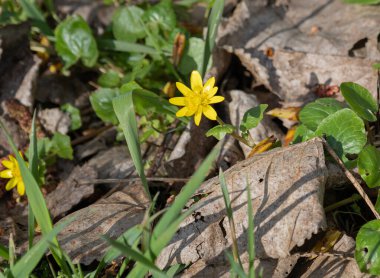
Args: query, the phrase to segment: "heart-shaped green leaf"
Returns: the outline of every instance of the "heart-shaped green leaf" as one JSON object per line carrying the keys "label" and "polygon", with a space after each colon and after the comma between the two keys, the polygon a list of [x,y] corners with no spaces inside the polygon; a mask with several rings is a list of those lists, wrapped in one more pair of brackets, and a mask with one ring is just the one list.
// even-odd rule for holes
{"label": "heart-shaped green leaf", "polygon": [[348,162],[348,158],[344,155],[351,154],[359,154],[366,143],[367,139],[365,131],[364,124],[363,120],[356,115],[351,109],[345,108],[330,115],[324,119],[322,121],[315,132],[316,136],[321,136],[326,135],[326,139],[328,143],[334,150],[337,154],[344,162]]}
{"label": "heart-shaped green leaf", "polygon": [[65,63],[65,67],[66,69],[74,64],[80,59],[86,67],[91,67],[95,65],[98,57],[98,51],[96,42],[92,34],[92,32],[86,21],[85,21],[79,16],[70,16],[58,25],[55,31],[55,36],[56,40],[55,47],[58,53],[62,58]]}
{"label": "heart-shaped green leaf", "polygon": [[131,5],[122,7],[117,10],[114,14],[112,20],[112,30],[114,35],[117,40],[129,42],[135,42],[137,39],[144,38],[146,35],[142,21],[143,13],[144,15],[144,10],[136,6]]}
{"label": "heart-shaped green leaf", "polygon": [[359,172],[364,181],[366,182],[367,186],[372,188],[375,187],[380,186],[380,151],[373,146],[369,145],[364,148],[359,154],[358,163]]}
{"label": "heart-shaped green leaf", "polygon": [[380,220],[372,220],[361,227],[357,235],[356,239],[356,243],[355,258],[361,271],[375,275],[380,275]]}
{"label": "heart-shaped green leaf", "polygon": [[318,127],[319,123],[325,118],[330,115],[343,108],[342,103],[332,98],[322,98],[308,104],[300,111],[299,116],[301,123],[314,132]]}
{"label": "heart-shaped green leaf", "polygon": [[252,108],[246,111],[241,122],[240,127],[241,132],[245,132],[257,126],[263,118],[265,110],[267,109],[268,105],[266,104],[260,104],[259,106],[255,107]]}
{"label": "heart-shaped green leaf", "polygon": [[340,89],[344,98],[351,108],[362,118],[368,121],[376,121],[377,119],[375,114],[378,110],[378,106],[376,101],[368,90],[358,84],[351,82],[346,82],[341,84]]}
{"label": "heart-shaped green leaf", "polygon": [[207,131],[206,135],[207,137],[214,136],[216,139],[221,140],[226,134],[230,134],[234,132],[234,126],[227,124],[223,125],[218,125],[214,127]]}

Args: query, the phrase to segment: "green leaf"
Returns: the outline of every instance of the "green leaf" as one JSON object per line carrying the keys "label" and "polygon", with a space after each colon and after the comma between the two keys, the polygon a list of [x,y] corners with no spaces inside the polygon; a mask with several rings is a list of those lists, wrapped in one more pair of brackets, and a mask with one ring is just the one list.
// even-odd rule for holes
{"label": "green leaf", "polygon": [[61,106],[61,110],[68,113],[70,115],[71,123],[70,128],[71,130],[75,130],[79,129],[82,125],[82,122],[80,114],[80,110],[74,106],[69,103],[67,103]]}
{"label": "green leaf", "polygon": [[345,155],[348,154],[359,154],[366,143],[367,139],[365,130],[363,120],[356,115],[352,110],[345,108],[334,113],[323,119],[315,133],[317,136],[321,136],[326,135],[326,139],[329,145],[333,148],[336,153],[344,162],[349,162]]}
{"label": "green leaf", "polygon": [[51,151],[55,154],[64,159],[68,159],[72,160],[73,158],[73,150],[71,145],[71,141],[69,136],[56,132],[51,139],[52,147]]}
{"label": "green leaf", "polygon": [[342,94],[349,105],[360,117],[368,121],[377,121],[376,114],[378,110],[378,106],[376,101],[368,90],[358,84],[351,82],[342,83],[340,87]]}
{"label": "green leaf", "polygon": [[[191,37],[188,41],[182,58],[179,65],[178,69],[180,73],[184,75],[188,75],[194,70],[201,72],[203,69],[203,64],[205,44],[205,41],[199,38],[195,37]],[[208,61],[207,69],[211,67],[212,62],[210,58]]]}
{"label": "green leaf", "polygon": [[142,9],[136,6],[130,5],[131,6],[123,7],[119,8],[114,14],[112,20],[112,29],[114,36],[117,40],[129,42],[134,42],[138,39],[144,38],[146,34],[141,19],[144,13]]}
{"label": "green leaf", "polygon": [[218,125],[214,127],[207,131],[206,136],[208,137],[213,136],[217,139],[220,140],[227,134],[231,134],[234,132],[235,128],[234,126],[227,124],[223,125]]}
{"label": "green leaf", "polygon": [[31,0],[19,0],[18,2],[21,6],[23,10],[26,14],[28,18],[32,20],[33,25],[34,25],[40,29],[42,33],[48,36],[52,36],[53,35],[53,31],[52,30],[47,23],[42,13],[36,4],[35,1]]}
{"label": "green leaf", "polygon": [[121,52],[134,53],[140,53],[154,55],[158,55],[158,53],[154,48],[141,44],[134,43],[121,41],[117,40],[109,40],[103,39],[97,41],[100,49],[105,50],[117,51]]}
{"label": "green leaf", "polygon": [[305,126],[310,130],[315,131],[318,127],[319,123],[325,118],[330,115],[343,108],[343,104],[334,99],[330,98],[322,98],[308,104],[300,111],[299,116],[301,123]]}
{"label": "green leaf", "polygon": [[299,142],[304,142],[314,137],[315,137],[315,133],[311,130],[306,127],[306,126],[302,124],[297,127],[293,137],[294,138],[292,142],[292,144],[301,143]]}
{"label": "green leaf", "polygon": [[344,0],[342,1],[348,4],[360,4],[364,5],[379,4],[380,2],[380,0]]}
{"label": "green leaf", "polygon": [[112,104],[112,99],[120,95],[119,89],[101,88],[97,89],[94,93],[90,95],[90,102],[96,114],[100,119],[106,123],[113,123],[111,124],[116,125],[118,124],[118,120],[114,111]]}
{"label": "green leaf", "polygon": [[61,230],[70,223],[74,219],[72,218],[60,224],[55,227],[48,233],[43,235],[41,239],[29,250],[23,255],[11,269],[11,274],[12,272],[13,277],[29,277],[29,275],[36,267],[45,253],[51,243]]}
{"label": "green leaf", "polygon": [[369,273],[373,275],[380,275],[380,220],[372,220],[361,227],[357,235],[356,240],[355,258],[360,269],[363,272]]}
{"label": "green leaf", "polygon": [[147,10],[146,11],[144,15],[144,21],[150,24],[156,24],[164,31],[169,31],[175,28],[177,23],[176,21],[176,17],[175,13],[173,9],[172,2],[171,0],[165,0],[161,1],[157,4],[151,7]]}
{"label": "green leaf", "polygon": [[[376,63],[371,66],[376,70],[380,70],[380,63]],[[379,4],[380,2],[380,0],[379,0]]]}
{"label": "green leaf", "polygon": [[220,20],[221,19],[224,7],[224,0],[215,0],[208,19],[208,25],[206,38],[206,42],[204,48],[204,53],[201,72],[202,77],[204,77],[211,59],[211,56],[215,43],[216,36]]}
{"label": "green leaf", "polygon": [[380,151],[373,146],[372,145],[368,145],[360,152],[358,160],[358,164],[359,172],[364,181],[366,182],[367,186],[371,188],[380,186]]}
{"label": "green leaf", "polygon": [[137,127],[135,111],[133,101],[133,92],[131,91],[113,99],[112,103],[115,113],[120,123],[120,127],[122,128],[128,148],[136,169],[140,177],[146,193],[146,194],[150,200],[151,198],[148,185],[144,171],[144,165],[142,159]]}
{"label": "green leaf", "polygon": [[121,79],[116,71],[110,70],[101,75],[98,79],[97,83],[102,87],[111,88],[119,87],[121,80]]}
{"label": "green leaf", "polygon": [[56,39],[55,47],[59,55],[65,63],[65,67],[66,69],[73,65],[80,59],[86,67],[91,67],[96,64],[98,56],[99,55],[96,42],[93,36],[90,28],[86,22],[79,16],[69,16],[62,22],[58,25],[55,31],[55,35]]}
{"label": "green leaf", "polygon": [[264,113],[268,106],[267,104],[260,104],[259,106],[252,108],[245,112],[245,113],[241,122],[240,127],[241,132],[245,132],[251,129],[256,127],[264,117]]}
{"label": "green leaf", "polygon": [[247,179],[247,205],[248,223],[248,227],[247,231],[248,235],[248,244],[249,264],[248,277],[250,278],[254,278],[255,276],[254,259],[255,261],[255,251],[254,230],[254,215],[253,211],[252,198],[250,186],[250,185]]}
{"label": "green leaf", "polygon": [[7,248],[4,246],[0,244],[0,257],[1,257],[6,260],[9,260],[8,248]]}

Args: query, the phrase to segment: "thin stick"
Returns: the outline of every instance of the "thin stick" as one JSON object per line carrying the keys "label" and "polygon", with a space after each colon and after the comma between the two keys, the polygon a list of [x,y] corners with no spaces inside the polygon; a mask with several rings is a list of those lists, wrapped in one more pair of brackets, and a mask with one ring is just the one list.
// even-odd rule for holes
{"label": "thin stick", "polygon": [[338,258],[355,261],[355,258],[350,254],[335,253],[331,253],[325,252],[327,253],[321,252],[304,252],[300,253],[295,253],[291,255],[302,257],[316,257],[314,256],[323,257],[331,257]]}
{"label": "thin stick", "polygon": [[[103,179],[83,180],[78,180],[78,184],[80,185],[93,184],[115,183],[127,183],[139,181],[141,179],[138,177],[130,177],[132,178],[120,179]],[[190,180],[187,178],[176,178],[156,177],[147,177],[148,182],[149,181],[154,181],[170,183],[179,182],[186,182]]]}
{"label": "thin stick", "polygon": [[363,189],[359,183],[351,173],[344,165],[340,158],[339,158],[335,152],[329,145],[324,138],[321,138],[322,141],[329,154],[330,154],[340,167],[343,171],[348,179],[349,179],[356,189],[361,196],[367,204],[377,219],[380,219],[380,215],[379,214],[376,210],[370,199]]}

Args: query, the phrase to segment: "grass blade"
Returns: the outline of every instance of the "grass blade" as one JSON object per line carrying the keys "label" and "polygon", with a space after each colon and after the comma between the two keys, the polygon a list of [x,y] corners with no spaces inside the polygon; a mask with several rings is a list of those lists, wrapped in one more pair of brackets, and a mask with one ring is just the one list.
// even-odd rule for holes
{"label": "grass blade", "polygon": [[[19,165],[21,175],[25,185],[26,194],[28,198],[29,204],[32,209],[38,224],[41,228],[42,233],[45,235],[49,234],[52,231],[53,227],[51,218],[41,191],[37,182],[28,168],[25,162],[19,153],[9,133],[4,125],[2,121],[0,121],[0,125],[4,132],[6,136],[7,140],[13,151]],[[62,267],[62,253],[59,251],[58,253],[51,249],[52,253],[54,257],[58,264]],[[59,246],[57,239],[54,237],[52,241],[54,245]]]}
{"label": "grass blade", "polygon": [[54,36],[54,34],[52,30],[47,23],[42,13],[34,1],[28,0],[19,0],[19,2],[23,10],[29,18],[33,21],[34,25],[40,29],[43,34],[50,36]]}
{"label": "grass blade", "polygon": [[212,52],[213,49],[215,45],[215,41],[218,27],[223,11],[224,7],[224,0],[215,0],[210,15],[208,19],[208,28],[207,32],[204,52],[203,63],[202,78],[205,75],[207,68]]}
{"label": "grass blade", "polygon": [[247,276],[244,271],[241,265],[235,262],[233,257],[230,253],[226,252],[226,255],[231,265],[232,271],[237,274],[239,278],[247,278]]}
{"label": "grass blade", "polygon": [[219,179],[223,195],[224,201],[226,207],[227,217],[228,217],[231,234],[232,240],[232,249],[233,257],[235,262],[240,264],[241,265],[238,249],[236,234],[235,226],[231,204],[231,200],[230,199],[229,194],[226,183],[224,174],[221,168],[219,170]]}
{"label": "grass blade", "polygon": [[139,252],[135,250],[127,244],[123,244],[119,242],[106,238],[104,239],[111,245],[117,249],[118,249],[125,255],[130,257],[137,262],[141,263],[143,265],[150,270],[155,277],[164,278],[169,278],[166,274],[159,269],[154,263],[148,259],[142,254]]}
{"label": "grass blade", "polygon": [[149,200],[151,200],[151,196],[150,194],[148,185],[144,171],[144,167],[141,154],[139,139],[134,106],[133,101],[133,92],[128,92],[114,99],[113,100],[113,106],[114,110],[124,134],[130,154],[134,163],[136,169],[140,177]]}
{"label": "grass blade", "polygon": [[246,188],[247,194],[248,215],[248,227],[247,231],[248,235],[248,244],[249,264],[249,269],[248,274],[249,278],[254,278],[255,276],[254,262],[255,258],[255,252],[254,231],[254,219],[252,201],[251,193],[249,183],[247,179],[247,190]]}
{"label": "grass blade", "polygon": [[[187,213],[192,212],[189,210],[185,213],[181,215],[181,212],[188,201],[200,186],[204,180],[214,161],[219,154],[221,145],[219,143],[206,158],[195,173],[187,183],[176,198],[172,205],[162,217],[153,231],[151,241],[150,251],[144,254],[153,262],[157,256],[168,243],[174,235],[183,219],[187,217]],[[143,277],[148,270],[144,265],[137,263],[127,277]]]}
{"label": "grass blade", "polygon": [[45,253],[52,241],[57,235],[68,223],[74,220],[70,219],[53,228],[50,232],[44,235],[43,236],[40,241],[36,244],[20,259],[17,262],[11,269],[11,274],[12,272],[13,277],[28,277],[29,275],[34,269],[40,261],[42,257]]}
{"label": "grass blade", "polygon": [[[29,156],[28,154],[29,162],[29,168],[32,174],[37,181],[38,179],[38,158],[37,141],[35,125],[36,111],[34,111],[32,122],[32,126],[30,135]],[[31,206],[28,206],[28,237],[29,249],[33,246],[34,234],[35,222],[35,218]]]}
{"label": "grass blade", "polygon": [[121,41],[116,40],[100,39],[102,40],[97,40],[97,42],[99,49],[106,50],[125,52],[138,53],[142,53],[152,55],[158,55],[159,53],[154,48],[140,44]]}
{"label": "grass blade", "polygon": [[6,260],[9,260],[8,248],[0,244],[0,257],[1,257]]}

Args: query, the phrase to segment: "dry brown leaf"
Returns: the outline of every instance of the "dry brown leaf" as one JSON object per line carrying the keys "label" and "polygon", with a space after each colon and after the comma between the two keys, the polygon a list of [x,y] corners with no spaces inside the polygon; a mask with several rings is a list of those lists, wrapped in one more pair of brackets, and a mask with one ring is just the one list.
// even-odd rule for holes
{"label": "dry brown leaf", "polygon": [[271,110],[265,113],[268,115],[279,118],[286,119],[293,121],[298,121],[298,115],[300,111],[303,108],[299,107],[288,107],[284,108],[276,108]]}
{"label": "dry brown leaf", "polygon": [[[257,258],[286,258],[293,247],[302,245],[304,241],[326,226],[323,205],[324,187],[327,175],[322,144],[318,138],[282,149],[276,149],[253,157],[237,164],[225,172],[225,176],[232,203],[236,228],[236,233],[239,249],[243,262],[247,259],[247,204],[246,190],[247,181],[251,188],[255,223],[255,241]],[[223,199],[217,176],[201,185],[198,193],[209,192],[207,196],[202,199],[203,204],[196,212],[197,217],[188,217],[183,223],[171,242],[162,252],[157,262],[160,267],[176,263],[193,263],[201,259],[210,264],[221,264],[226,263],[224,252],[231,244],[231,237]]]}
{"label": "dry brown leaf", "polygon": [[140,184],[135,184],[128,187],[126,192],[117,192],[107,198],[69,215],[62,219],[58,223],[74,217],[74,221],[69,224],[59,235],[59,241],[62,247],[68,254],[72,258],[75,263],[79,262],[87,265],[96,260],[100,260],[109,246],[100,236],[105,235],[114,239],[120,236],[124,232],[130,228],[142,222],[144,214],[148,201],[145,196],[144,190]]}
{"label": "dry brown leaf", "polygon": [[266,138],[260,142],[254,147],[252,149],[248,156],[248,158],[252,157],[253,156],[264,152],[269,150],[273,145],[276,141],[276,137],[275,139],[272,135],[271,137]]}

